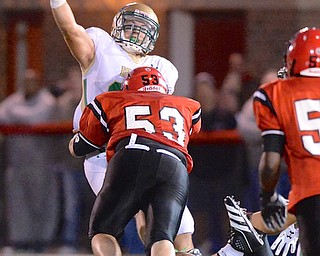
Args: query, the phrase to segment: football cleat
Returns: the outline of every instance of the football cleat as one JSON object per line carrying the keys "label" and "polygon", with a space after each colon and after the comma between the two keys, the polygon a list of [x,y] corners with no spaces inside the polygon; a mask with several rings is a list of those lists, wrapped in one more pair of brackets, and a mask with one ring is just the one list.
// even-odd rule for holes
{"label": "football cleat", "polygon": [[202,256],[202,255],[199,249],[195,248],[190,250],[187,252],[187,254],[195,256]]}
{"label": "football cleat", "polygon": [[228,196],[224,199],[224,203],[228,214],[231,230],[231,236],[228,242],[234,249],[245,253],[249,253],[253,252],[263,246],[264,242],[262,237],[255,229],[247,217],[246,213],[246,209],[240,207],[240,203],[235,200],[233,196]]}

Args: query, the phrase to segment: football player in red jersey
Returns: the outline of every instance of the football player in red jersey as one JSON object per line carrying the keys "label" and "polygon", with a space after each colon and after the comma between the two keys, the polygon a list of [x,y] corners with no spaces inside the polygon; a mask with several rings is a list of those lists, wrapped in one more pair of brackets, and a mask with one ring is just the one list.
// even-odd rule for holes
{"label": "football player in red jersey", "polygon": [[[156,14],[152,8],[146,4],[134,2],[126,4],[114,15],[110,34],[102,28],[94,27],[84,28],[76,19],[72,10],[72,5],[65,0],[49,0],[50,4],[55,21],[72,54],[78,62],[81,68],[82,74],[82,88],[83,96],[76,109],[74,114],[73,127],[77,131],[79,127],[79,121],[84,107],[102,92],[120,90],[121,85],[128,72],[137,67],[146,66],[156,67],[161,73],[167,82],[169,94],[174,92],[176,82],[178,78],[178,71],[174,65],[167,59],[157,55],[151,54],[155,46],[156,41],[159,36],[160,26],[158,18]],[[93,192],[97,194],[102,186],[106,168],[106,153],[97,151],[91,153],[84,158],[84,172],[87,180]],[[187,206],[186,206],[175,242],[175,247],[179,252],[184,251],[191,252],[196,256],[200,254],[199,250],[193,247],[192,235],[194,232],[194,219]],[[145,228],[143,220],[143,216],[136,216],[135,220],[138,234],[143,242],[143,235]]]}
{"label": "football player in red jersey", "polygon": [[285,65],[287,72],[287,78],[278,80],[272,83],[261,85],[254,95],[254,108],[257,125],[261,129],[262,133],[264,150],[259,165],[261,192],[261,205],[262,215],[266,226],[272,229],[276,229],[284,225],[287,214],[286,204],[282,197],[274,191],[279,178],[279,166],[282,155],[288,166],[288,172],[290,177],[291,187],[289,198],[288,211],[296,215],[300,233],[299,237],[303,256],[318,255],[320,250],[320,142],[319,134],[320,126],[320,28],[302,28],[289,43],[285,57]]}
{"label": "football player in red jersey", "polygon": [[82,156],[98,149],[102,149],[107,144],[107,154],[108,166],[102,190],[98,194],[92,210],[89,226],[89,235],[94,255],[121,255],[121,250],[117,242],[127,224],[139,210],[143,210],[147,217],[146,250],[147,255],[175,255],[173,241],[177,233],[187,198],[189,181],[188,173],[192,170],[193,162],[187,150],[190,135],[200,131],[201,123],[201,112],[200,103],[189,98],[169,95],[167,85],[159,71],[150,67],[139,67],[130,72],[122,86],[122,91],[108,92],[99,95],[85,108],[80,121],[80,130],[69,143],[70,152],[75,156]]}

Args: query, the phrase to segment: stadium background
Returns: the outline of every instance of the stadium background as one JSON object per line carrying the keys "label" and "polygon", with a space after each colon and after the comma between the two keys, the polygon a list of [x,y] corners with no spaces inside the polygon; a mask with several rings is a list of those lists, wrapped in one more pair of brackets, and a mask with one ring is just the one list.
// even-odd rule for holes
{"label": "stadium background", "polygon": [[[256,77],[261,76],[264,71],[270,68],[278,68],[282,66],[282,57],[287,39],[300,28],[307,26],[317,26],[320,22],[319,16],[320,4],[318,0],[211,0],[170,0],[152,1],[139,1],[150,5],[158,15],[161,26],[160,36],[154,53],[164,56],[171,60],[178,68],[180,75],[177,86],[176,94],[188,96],[192,95],[192,88],[193,78],[196,73],[206,71],[212,73],[220,86],[222,79],[226,75],[228,66],[227,61],[229,55],[234,52],[243,53],[247,58],[250,69]],[[25,68],[29,67],[41,70],[46,84],[51,84],[64,77],[66,68],[76,64],[62,38],[59,31],[54,22],[48,0],[0,0],[0,100],[16,90]],[[78,22],[85,27],[93,26],[102,27],[108,31],[111,26],[111,19],[119,8],[130,1],[84,0],[80,1],[70,0],[69,2],[73,9]],[[236,130],[229,133],[213,133],[211,137],[205,136],[197,142],[204,143],[239,145],[242,141]],[[0,219],[3,220],[3,155],[6,153],[1,150],[0,163]],[[5,224],[1,221],[0,230],[1,235]],[[6,132],[2,128],[0,136],[5,136]]]}

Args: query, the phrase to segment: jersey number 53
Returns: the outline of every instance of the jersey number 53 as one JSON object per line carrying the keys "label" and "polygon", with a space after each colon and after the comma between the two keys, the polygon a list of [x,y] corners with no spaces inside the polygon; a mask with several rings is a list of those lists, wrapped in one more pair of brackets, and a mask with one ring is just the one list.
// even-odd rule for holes
{"label": "jersey number 53", "polygon": [[[184,125],[184,119],[180,112],[176,108],[170,107],[163,107],[159,113],[159,117],[161,121],[169,122],[171,125],[172,131],[162,131],[162,134],[169,139],[177,142],[184,147],[185,136]],[[151,116],[151,110],[150,106],[126,106],[125,109],[125,116],[127,129],[143,129],[150,133],[156,133],[156,126],[150,120],[137,118],[143,116]],[[174,122],[171,121],[173,118]]]}

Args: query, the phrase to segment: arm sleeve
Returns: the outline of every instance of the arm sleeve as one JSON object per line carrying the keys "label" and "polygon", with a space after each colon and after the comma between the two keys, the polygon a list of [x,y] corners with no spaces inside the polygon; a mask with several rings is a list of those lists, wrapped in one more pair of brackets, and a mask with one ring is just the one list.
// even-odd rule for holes
{"label": "arm sleeve", "polygon": [[74,153],[78,156],[83,156],[94,151],[98,150],[102,152],[106,149],[105,148],[96,146],[87,140],[81,133],[77,133],[74,137],[73,147]]}
{"label": "arm sleeve", "polygon": [[266,152],[277,152],[281,154],[283,153],[285,141],[285,136],[282,135],[271,134],[263,136],[263,151]]}

